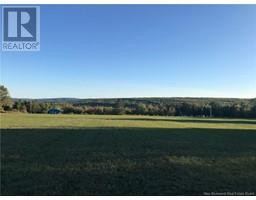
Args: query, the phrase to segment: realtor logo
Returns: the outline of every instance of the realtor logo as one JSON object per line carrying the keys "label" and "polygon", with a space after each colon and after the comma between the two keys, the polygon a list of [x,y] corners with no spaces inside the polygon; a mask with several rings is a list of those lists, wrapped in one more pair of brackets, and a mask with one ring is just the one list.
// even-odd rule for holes
{"label": "realtor logo", "polygon": [[2,50],[5,51],[36,51],[40,50],[40,36],[39,32],[40,26],[40,11],[38,6],[4,6],[2,12],[3,16],[2,17],[2,32],[3,30],[2,37],[3,35]]}

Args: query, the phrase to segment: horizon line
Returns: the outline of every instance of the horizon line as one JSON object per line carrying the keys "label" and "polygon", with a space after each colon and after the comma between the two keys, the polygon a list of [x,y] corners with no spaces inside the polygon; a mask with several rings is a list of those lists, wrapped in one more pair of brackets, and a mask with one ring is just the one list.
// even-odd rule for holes
{"label": "horizon line", "polygon": [[246,99],[250,100],[252,99],[256,99],[256,97],[214,97],[206,96],[208,97],[200,96],[168,96],[153,96],[149,97],[145,96],[143,97],[10,97],[13,99],[30,99],[34,100],[43,99],[75,99],[79,100],[90,99],[138,99],[142,98],[146,99],[153,98],[190,98],[197,99],[201,98],[206,99]]}

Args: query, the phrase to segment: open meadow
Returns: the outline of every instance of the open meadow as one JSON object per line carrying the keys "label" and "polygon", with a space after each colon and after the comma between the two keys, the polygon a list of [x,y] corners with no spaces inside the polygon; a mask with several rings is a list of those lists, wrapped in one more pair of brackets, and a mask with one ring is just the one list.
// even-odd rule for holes
{"label": "open meadow", "polygon": [[170,117],[115,115],[62,115],[7,113],[1,115],[1,195],[206,195],[212,192],[238,192],[256,195],[256,119],[224,119],[181,117]]}

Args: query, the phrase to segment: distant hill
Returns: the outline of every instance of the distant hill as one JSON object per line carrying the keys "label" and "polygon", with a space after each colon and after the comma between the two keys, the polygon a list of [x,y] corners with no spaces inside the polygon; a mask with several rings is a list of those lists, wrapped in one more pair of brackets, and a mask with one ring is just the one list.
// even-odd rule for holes
{"label": "distant hill", "polygon": [[184,116],[202,116],[200,117],[212,116],[219,117],[256,118],[256,99],[228,98],[203,98],[179,97],[165,98],[155,97],[153,98],[102,98],[88,99],[66,98],[57,98],[35,99],[14,99],[13,109],[24,112],[39,113],[47,113],[50,108],[57,108],[63,111],[64,114],[72,113],[77,114],[132,114],[141,115]]}
{"label": "distant hill", "polygon": [[71,98],[41,98],[37,99],[27,98],[12,98],[14,102],[15,101],[20,101],[18,100],[25,101],[36,101],[44,103],[72,103],[76,102],[80,100],[81,100],[83,99]]}
{"label": "distant hill", "polygon": [[193,103],[202,104],[207,104],[213,102],[224,104],[243,103],[241,102],[252,104],[256,104],[256,98],[249,99],[241,98],[216,98],[186,97],[147,97],[143,98],[139,97],[141,98],[96,98],[90,99],[68,98],[42,98],[38,99],[20,98],[13,98],[14,101],[20,101],[18,100],[27,101],[36,101],[42,103],[66,103],[84,105],[82,104],[89,105],[112,105],[116,103],[117,101],[128,104],[135,104],[139,103],[150,104],[173,104],[188,103],[195,104]]}

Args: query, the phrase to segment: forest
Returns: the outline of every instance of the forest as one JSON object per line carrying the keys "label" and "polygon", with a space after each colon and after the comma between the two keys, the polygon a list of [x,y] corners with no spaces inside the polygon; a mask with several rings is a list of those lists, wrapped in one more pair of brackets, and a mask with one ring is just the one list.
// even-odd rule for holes
{"label": "forest", "polygon": [[218,117],[241,118],[256,118],[256,98],[252,99],[224,98],[180,98],[176,97],[168,98],[123,98],[101,99],[86,99],[64,98],[40,99],[25,99],[11,98],[7,88],[2,85],[0,89],[1,95],[1,99],[0,110],[3,112],[8,112],[41,113],[48,113],[49,110],[53,108],[60,110],[64,114],[105,114],[122,115],[122,114],[139,115],[174,116],[184,116],[207,117]]}

